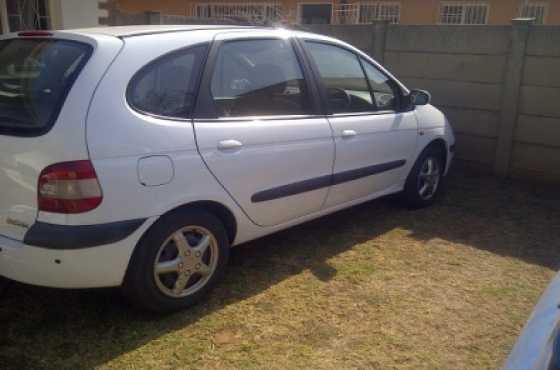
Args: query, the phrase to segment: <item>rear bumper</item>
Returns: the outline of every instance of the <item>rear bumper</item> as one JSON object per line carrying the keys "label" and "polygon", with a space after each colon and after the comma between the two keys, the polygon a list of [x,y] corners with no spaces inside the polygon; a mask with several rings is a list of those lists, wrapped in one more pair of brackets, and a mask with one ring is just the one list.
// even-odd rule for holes
{"label": "rear bumper", "polygon": [[146,230],[157,218],[149,218],[127,236],[117,241],[107,244],[77,248],[56,248],[52,243],[47,247],[38,247],[0,236],[0,275],[13,280],[34,285],[61,288],[87,288],[121,286],[131,256],[135,246],[140,238]]}
{"label": "rear bumper", "polygon": [[24,244],[51,249],[82,249],[115,243],[128,237],[144,223],[146,219],[136,219],[127,221],[115,222],[105,224],[76,226],[61,225],[57,225],[40,222],[34,223],[25,235]]}

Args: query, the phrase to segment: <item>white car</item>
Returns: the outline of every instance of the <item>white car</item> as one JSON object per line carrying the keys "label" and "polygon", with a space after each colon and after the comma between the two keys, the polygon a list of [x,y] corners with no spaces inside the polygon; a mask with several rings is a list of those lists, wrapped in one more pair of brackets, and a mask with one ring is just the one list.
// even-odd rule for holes
{"label": "white car", "polygon": [[221,26],[135,26],[52,32],[23,32],[0,37],[0,275],[19,282],[59,288],[122,287],[128,298],[145,309],[168,312],[194,304],[216,283],[226,267],[230,247],[381,196],[400,192],[411,207],[424,207],[435,201],[453,157],[455,139],[444,114],[429,104],[430,94],[420,90],[409,90],[378,63],[354,47],[333,38],[285,29]]}
{"label": "white car", "polygon": [[519,338],[507,360],[503,370],[560,370],[560,273],[555,277],[541,297],[539,301],[525,326]]}

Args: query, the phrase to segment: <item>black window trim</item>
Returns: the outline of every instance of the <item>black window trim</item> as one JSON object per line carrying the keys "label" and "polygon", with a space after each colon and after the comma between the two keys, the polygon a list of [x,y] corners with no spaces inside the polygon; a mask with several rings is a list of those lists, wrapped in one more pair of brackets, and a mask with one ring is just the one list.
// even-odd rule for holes
{"label": "black window trim", "polygon": [[261,116],[257,115],[253,116],[223,117],[215,118],[194,118],[194,122],[206,122],[210,123],[217,122],[236,122],[259,121],[268,121],[291,120],[316,119],[324,119],[324,115],[320,114],[310,114],[306,115],[277,115]]}
{"label": "black window trim", "polygon": [[[322,81],[318,67],[309,51],[305,46],[305,42],[317,43],[340,48],[351,53],[357,57],[359,63],[371,95],[373,103],[376,105],[373,95],[373,91],[363,65],[362,59],[374,66],[376,65],[370,62],[367,58],[351,49],[340,44],[326,40],[318,39],[307,37],[298,37],[299,43],[313,71],[314,78],[315,82],[318,87],[321,98],[321,102],[325,115],[333,117],[348,117],[355,116],[378,115],[397,114],[405,112],[407,111],[402,109],[392,110],[382,110],[359,112],[355,112],[335,113],[330,110],[328,106],[328,100],[325,87]],[[397,97],[398,101],[397,106],[400,107],[402,103],[404,92],[398,83],[381,70],[378,67],[379,72],[386,76],[388,80],[394,84],[394,88],[398,89]]]}
{"label": "black window trim", "polygon": [[[199,96],[200,88],[202,77],[208,58],[210,47],[210,42],[205,41],[169,51],[142,65],[133,75],[128,82],[125,94],[126,98],[126,102],[129,107],[136,112],[142,115],[164,120],[181,121],[191,121],[194,116],[194,114]],[[143,77],[144,73],[153,65],[164,59],[171,57],[177,54],[188,52],[189,50],[202,46],[206,47],[200,67],[196,74],[190,78],[195,78],[194,85],[193,107],[190,113],[183,116],[175,116],[161,115],[143,110],[137,107],[132,103],[131,98],[132,89],[138,78]]]}
{"label": "black window trim", "polygon": [[4,128],[0,127],[0,135],[16,137],[23,137],[30,138],[43,136],[50,132],[59,118],[63,108],[77,80],[82,73],[85,67],[90,60],[95,50],[94,46],[85,42],[74,40],[52,37],[47,38],[43,37],[28,37],[24,38],[11,38],[0,40],[2,42],[6,41],[6,45],[0,48],[0,52],[10,42],[18,40],[52,41],[61,41],[69,43],[77,44],[83,47],[86,52],[85,56],[74,72],[72,77],[67,83],[67,87],[64,92],[59,98],[59,100],[53,110],[46,124],[41,128],[33,130],[25,130],[21,131],[13,128]]}
{"label": "black window trim", "polygon": [[[369,88],[373,104],[378,108],[377,103],[375,100],[374,92],[364,64],[368,63],[375,69],[380,73],[387,78],[387,83],[395,96],[396,100],[396,107],[402,107],[403,93],[398,84],[389,76],[382,70],[377,67],[374,63],[372,63],[363,57],[358,54],[358,59],[362,68],[364,74]],[[397,109],[391,110],[378,110],[378,112],[392,112],[397,113],[402,112],[402,109]]]}
{"label": "black window trim", "polygon": [[359,64],[366,81],[367,86],[370,94],[371,101],[371,105],[375,107],[375,111],[378,112],[379,110],[372,87],[371,82],[365,69],[365,66],[363,61],[361,57],[357,55],[358,62]]}
{"label": "black window trim", "polygon": [[309,65],[294,37],[287,38],[292,47],[303,76],[305,85],[312,105],[310,114],[288,115],[266,115],[244,116],[226,117],[220,116],[214,102],[211,91],[211,83],[216,65],[219,50],[222,45],[226,43],[244,41],[267,40],[286,40],[286,38],[279,35],[261,36],[241,35],[243,36],[235,36],[222,40],[214,40],[211,45],[201,82],[199,90],[199,96],[196,103],[193,119],[199,122],[234,122],[258,120],[266,121],[271,120],[303,119],[316,118],[322,117],[322,112],[319,108],[320,103],[320,99],[316,85]]}

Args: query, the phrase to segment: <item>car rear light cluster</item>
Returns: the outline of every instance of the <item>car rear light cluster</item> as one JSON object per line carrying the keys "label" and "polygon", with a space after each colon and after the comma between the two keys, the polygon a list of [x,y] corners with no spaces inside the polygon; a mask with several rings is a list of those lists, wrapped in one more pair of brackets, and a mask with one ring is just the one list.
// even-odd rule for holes
{"label": "car rear light cluster", "polygon": [[38,206],[40,211],[69,214],[82,213],[92,210],[99,206],[103,199],[101,190],[94,167],[90,161],[86,160],[82,161],[64,162],[49,166],[42,171],[39,178],[38,189]]}

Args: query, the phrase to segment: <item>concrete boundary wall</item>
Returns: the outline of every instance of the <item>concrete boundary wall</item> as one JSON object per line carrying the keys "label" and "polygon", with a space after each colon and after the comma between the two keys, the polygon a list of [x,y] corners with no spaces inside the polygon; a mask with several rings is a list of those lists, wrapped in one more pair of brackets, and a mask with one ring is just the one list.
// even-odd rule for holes
{"label": "concrete boundary wall", "polygon": [[337,37],[354,45],[381,62],[410,88],[421,88],[432,92],[434,104],[447,114],[457,136],[457,158],[477,164],[483,170],[491,170],[500,177],[517,177],[531,180],[560,182],[560,26],[533,26],[531,20],[517,19],[509,26],[407,26],[382,23],[367,25],[306,25],[305,30]]}

